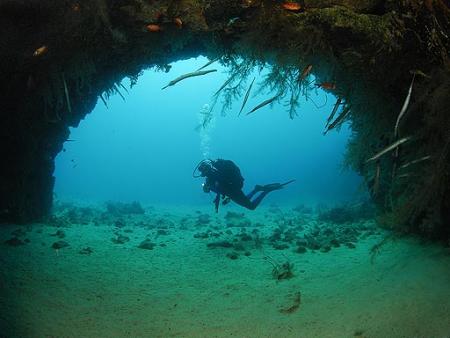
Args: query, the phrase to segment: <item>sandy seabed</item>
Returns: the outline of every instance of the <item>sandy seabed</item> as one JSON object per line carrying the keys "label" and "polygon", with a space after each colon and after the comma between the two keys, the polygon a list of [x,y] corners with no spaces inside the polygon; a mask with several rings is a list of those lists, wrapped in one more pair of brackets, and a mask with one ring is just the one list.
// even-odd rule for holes
{"label": "sandy seabed", "polygon": [[[65,234],[64,239],[70,246],[55,250],[51,245],[60,239],[52,235],[59,229],[49,224],[34,224],[27,227],[24,237],[30,240],[25,245],[13,246],[3,244],[19,226],[4,226],[0,228],[1,298],[0,337],[339,337],[450,337],[450,254],[449,249],[410,238],[388,240],[374,257],[370,249],[384,238],[385,233],[379,232],[358,241],[355,248],[343,246],[324,252],[309,250],[301,255],[292,249],[278,250],[267,244],[258,249],[247,243],[251,256],[240,255],[234,261],[225,255],[233,250],[228,248],[208,248],[206,244],[219,239],[215,238],[194,238],[197,234],[212,225],[196,225],[188,219],[196,219],[195,209],[167,207],[155,210],[147,220],[164,217],[172,224],[163,235],[155,227],[137,226],[125,217],[125,226],[118,229],[109,223],[74,224],[61,228]],[[273,267],[267,257],[273,262],[289,261],[294,264],[294,278],[278,281],[272,275]],[[259,220],[263,222],[267,209],[245,214],[252,223],[248,230]],[[118,231],[131,239],[123,244],[114,243],[111,239]],[[147,237],[156,244],[153,250],[142,249],[137,246]],[[80,250],[89,246],[94,252],[80,255]],[[297,302],[299,292],[301,296],[299,307],[287,312]],[[213,214],[209,207],[196,212]],[[225,221],[215,226],[227,230]],[[177,226],[183,216],[186,223],[183,227]],[[229,228],[235,234],[242,229]],[[231,235],[223,234],[221,240]]]}

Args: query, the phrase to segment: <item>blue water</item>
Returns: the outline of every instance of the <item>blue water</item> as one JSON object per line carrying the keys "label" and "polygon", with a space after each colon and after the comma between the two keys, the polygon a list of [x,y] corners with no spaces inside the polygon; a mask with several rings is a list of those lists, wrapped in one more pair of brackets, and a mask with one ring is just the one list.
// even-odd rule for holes
{"label": "blue water", "polygon": [[[192,172],[197,163],[205,157],[231,159],[239,166],[245,179],[244,191],[249,191],[254,185],[297,179],[295,183],[268,196],[263,204],[336,204],[355,201],[364,196],[360,177],[355,173],[342,168],[343,155],[351,132],[345,124],[339,132],[333,131],[324,136],[323,132],[326,120],[337,98],[320,90],[316,91],[312,98],[317,106],[327,102],[324,107],[318,108],[309,100],[302,99],[298,116],[291,121],[285,107],[279,104],[265,107],[246,117],[246,112],[275,93],[264,93],[256,96],[251,95],[242,115],[237,117],[243,98],[238,99],[225,117],[220,114],[221,107],[220,100],[213,111],[214,119],[207,129],[199,132],[195,130],[199,122],[199,112],[205,104],[210,104],[212,95],[227,79],[226,69],[216,63],[207,68],[219,71],[200,77],[188,79],[164,90],[160,90],[167,83],[182,74],[193,71],[208,62],[207,58],[201,57],[174,63],[169,73],[147,70],[140,76],[137,84],[127,94],[124,90],[125,101],[118,95],[111,96],[107,102],[108,108],[99,99],[94,110],[75,128],[71,128],[70,141],[65,143],[63,151],[57,156],[55,174],[56,179],[55,192],[60,200],[108,201],[139,201],[145,203],[194,205],[210,203],[214,196],[201,192],[202,179],[193,179]],[[261,82],[263,76],[255,72],[256,79],[253,94],[257,84]],[[123,84],[129,89],[129,79],[124,79]]]}

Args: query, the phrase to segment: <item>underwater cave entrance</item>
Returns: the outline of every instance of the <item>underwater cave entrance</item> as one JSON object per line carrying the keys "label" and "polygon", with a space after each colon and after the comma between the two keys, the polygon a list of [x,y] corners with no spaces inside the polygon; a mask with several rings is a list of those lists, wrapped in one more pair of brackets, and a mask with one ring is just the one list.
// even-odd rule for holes
{"label": "underwater cave entrance", "polygon": [[[335,96],[320,89],[314,89],[309,99],[301,98],[297,117],[290,119],[285,107],[278,103],[266,106],[246,117],[246,112],[274,94],[269,92],[257,93],[258,84],[268,73],[263,69],[260,73],[256,68],[248,75],[248,85],[254,76],[255,84],[242,114],[237,116],[244,97],[233,98],[232,106],[225,114],[221,113],[222,103],[220,97],[212,112],[212,119],[205,122],[205,113],[211,105],[212,96],[228,78],[227,69],[216,62],[207,68],[219,70],[213,73],[183,81],[162,91],[162,87],[178,76],[193,71],[209,61],[203,57],[173,63],[170,72],[145,71],[132,88],[113,95],[104,103],[99,99],[95,108],[78,127],[71,130],[70,138],[56,159],[55,178],[55,193],[58,200],[68,200],[80,202],[137,201],[151,204],[174,205],[203,205],[212,201],[213,197],[201,192],[201,179],[192,179],[192,170],[202,158],[223,158],[233,160],[240,168],[245,179],[244,192],[250,191],[255,184],[263,184],[294,179],[298,180],[282,192],[272,194],[262,204],[267,206],[273,203],[317,205],[332,205],[354,202],[368,196],[362,189],[362,179],[355,173],[342,167],[346,144],[351,134],[348,124],[344,124],[339,132],[333,130],[326,135],[322,134],[328,117],[336,101]],[[124,87],[129,88],[130,81],[124,80]]]}

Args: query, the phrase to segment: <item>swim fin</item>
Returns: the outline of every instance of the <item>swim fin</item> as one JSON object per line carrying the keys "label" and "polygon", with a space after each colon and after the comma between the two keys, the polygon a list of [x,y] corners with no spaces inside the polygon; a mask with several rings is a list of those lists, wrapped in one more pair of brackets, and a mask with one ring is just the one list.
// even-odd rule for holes
{"label": "swim fin", "polygon": [[268,184],[263,186],[263,190],[266,192],[270,192],[276,190],[282,189],[284,186],[289,184],[295,181],[295,179],[284,183],[278,183]]}

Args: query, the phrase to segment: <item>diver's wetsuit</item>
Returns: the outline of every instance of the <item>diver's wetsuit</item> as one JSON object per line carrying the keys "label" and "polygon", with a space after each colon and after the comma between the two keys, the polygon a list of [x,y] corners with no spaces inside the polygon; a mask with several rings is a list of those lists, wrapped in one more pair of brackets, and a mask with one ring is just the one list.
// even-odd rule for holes
{"label": "diver's wetsuit", "polygon": [[[246,208],[252,210],[256,209],[260,203],[269,192],[280,189],[285,185],[292,182],[292,180],[284,184],[276,183],[263,186],[257,185],[255,187],[249,194],[245,195],[242,190],[243,183],[243,179],[238,168],[234,163],[230,161],[239,174],[233,173],[228,173],[226,169],[219,170],[213,166],[218,161],[225,161],[223,160],[214,161],[210,161],[209,165],[203,167],[199,166],[199,170],[206,179],[204,186],[204,191],[207,192],[212,191],[216,193],[216,197],[214,201],[216,212],[218,212],[221,196],[224,204],[228,203],[229,199]],[[260,191],[262,193],[252,201],[253,196]]]}

